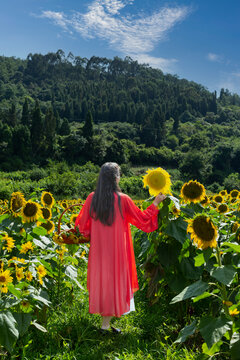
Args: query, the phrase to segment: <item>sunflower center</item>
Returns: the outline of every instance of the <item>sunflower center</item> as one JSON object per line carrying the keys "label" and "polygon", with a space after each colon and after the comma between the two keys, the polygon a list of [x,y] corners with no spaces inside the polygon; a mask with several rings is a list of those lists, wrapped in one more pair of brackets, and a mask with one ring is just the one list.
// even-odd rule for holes
{"label": "sunflower center", "polygon": [[43,198],[44,202],[48,205],[51,205],[53,201],[52,196],[51,195],[47,193],[48,194],[45,194]]}
{"label": "sunflower center", "polygon": [[43,208],[41,209],[44,219],[48,219],[50,217],[50,213],[49,209],[45,208]]}
{"label": "sunflower center", "polygon": [[12,210],[16,212],[18,210],[22,207],[23,203],[22,199],[18,197],[17,198],[13,198],[12,201]]}
{"label": "sunflower center", "polygon": [[0,283],[5,283],[6,281],[6,277],[3,275],[1,275],[0,278]]}
{"label": "sunflower center", "polygon": [[194,199],[200,197],[202,194],[203,193],[202,186],[201,186],[196,183],[193,183],[193,182],[189,184],[185,184],[183,192],[186,197],[190,199]]}
{"label": "sunflower center", "polygon": [[24,208],[23,212],[26,217],[31,217],[36,215],[37,214],[37,210],[38,210],[36,205],[33,203],[27,203],[25,207]]}
{"label": "sunflower center", "polygon": [[233,190],[231,193],[232,198],[233,197],[237,197],[238,195],[238,191],[237,190]]}
{"label": "sunflower center", "polygon": [[49,221],[46,223],[42,223],[41,226],[42,227],[46,229],[48,231],[49,231],[53,228],[53,224]]}
{"label": "sunflower center", "polygon": [[216,195],[214,199],[217,203],[221,203],[223,199],[222,200],[222,196],[218,195],[217,196]]}
{"label": "sunflower center", "polygon": [[200,216],[196,218],[195,218],[193,222],[193,229],[196,234],[202,241],[209,242],[213,240],[215,232],[213,227],[211,221],[208,222],[206,218],[204,216]]}
{"label": "sunflower center", "polygon": [[226,204],[221,204],[220,206],[219,204],[218,211],[221,212],[225,212],[229,209],[228,208]]}

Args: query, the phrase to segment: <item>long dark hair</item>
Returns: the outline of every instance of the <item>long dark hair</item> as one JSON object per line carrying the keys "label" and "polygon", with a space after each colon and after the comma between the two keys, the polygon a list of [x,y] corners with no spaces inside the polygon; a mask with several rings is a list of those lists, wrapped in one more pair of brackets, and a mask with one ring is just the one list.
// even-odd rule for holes
{"label": "long dark hair", "polygon": [[114,205],[114,193],[118,194],[118,205],[122,216],[120,195],[119,194],[121,191],[118,185],[117,180],[120,176],[120,168],[117,163],[112,162],[108,162],[102,165],[99,175],[96,189],[93,196],[90,209],[90,216],[96,220],[98,219],[105,225],[111,226],[115,218]]}

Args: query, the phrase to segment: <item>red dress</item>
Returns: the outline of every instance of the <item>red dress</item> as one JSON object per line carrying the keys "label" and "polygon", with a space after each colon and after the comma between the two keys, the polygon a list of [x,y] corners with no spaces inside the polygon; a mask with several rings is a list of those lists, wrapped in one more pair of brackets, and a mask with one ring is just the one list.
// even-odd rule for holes
{"label": "red dress", "polygon": [[87,286],[89,293],[89,313],[98,313],[104,316],[112,316],[119,317],[130,309],[130,300],[139,288],[134,253],[130,228],[130,223],[147,233],[158,229],[158,210],[153,203],[146,210],[141,211],[127,195],[120,193],[122,213],[123,217],[121,215],[118,204],[118,197],[115,193],[115,220],[111,226],[104,225],[98,220],[96,221],[90,217],[89,213],[93,192],[87,198],[76,220],[75,225],[84,236],[91,235],[88,265]]}

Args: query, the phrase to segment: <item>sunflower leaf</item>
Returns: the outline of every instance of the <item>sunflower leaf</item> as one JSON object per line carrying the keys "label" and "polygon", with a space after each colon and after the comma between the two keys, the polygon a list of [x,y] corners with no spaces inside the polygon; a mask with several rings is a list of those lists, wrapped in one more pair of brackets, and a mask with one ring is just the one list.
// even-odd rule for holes
{"label": "sunflower leaf", "polygon": [[26,332],[30,324],[32,319],[32,315],[27,313],[13,313],[13,315],[18,325],[18,328],[20,336],[24,335]]}
{"label": "sunflower leaf", "polygon": [[227,331],[231,329],[232,323],[232,321],[229,321],[224,315],[221,316],[217,318],[209,317],[205,317],[200,320],[199,328],[200,332],[204,339],[209,349],[211,349],[214,344],[218,342]]}
{"label": "sunflower leaf", "polygon": [[232,251],[236,252],[240,252],[240,245],[228,242],[224,242],[223,244],[222,242],[222,246],[226,246],[230,248]]}
{"label": "sunflower leaf", "polygon": [[225,266],[220,266],[214,269],[210,272],[210,275],[225,285],[230,285],[232,282],[236,274],[236,270],[233,266],[229,265]]}
{"label": "sunflower leaf", "polygon": [[19,335],[19,333],[16,320],[15,319],[10,311],[6,311],[8,312],[0,312],[0,344],[6,348],[9,352],[12,352],[14,343],[15,343]]}
{"label": "sunflower leaf", "polygon": [[165,233],[170,236],[174,238],[180,242],[182,244],[186,241],[187,237],[187,223],[180,217],[179,217],[175,220],[173,220],[169,222],[167,226],[164,230]]}
{"label": "sunflower leaf", "polygon": [[230,347],[231,359],[233,360],[237,360],[239,359],[240,349],[240,334],[238,333],[234,333],[230,342]]}
{"label": "sunflower leaf", "polygon": [[194,320],[190,325],[186,326],[182,329],[181,330],[179,335],[177,339],[174,343],[181,343],[185,341],[189,336],[193,335],[197,327],[196,324],[196,320]]}
{"label": "sunflower leaf", "polygon": [[171,304],[188,299],[189,298],[195,297],[200,295],[205,292],[208,288],[208,284],[202,281],[203,280],[199,280],[194,283],[188,286],[182,290],[182,292],[173,298],[170,303]]}

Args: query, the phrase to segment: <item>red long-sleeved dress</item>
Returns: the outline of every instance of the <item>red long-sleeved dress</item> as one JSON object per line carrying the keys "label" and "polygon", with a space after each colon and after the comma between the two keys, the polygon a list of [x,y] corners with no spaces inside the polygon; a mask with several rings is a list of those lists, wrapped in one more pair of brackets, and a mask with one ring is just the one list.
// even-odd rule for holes
{"label": "red long-sleeved dress", "polygon": [[130,228],[130,223],[147,233],[158,229],[158,219],[157,221],[158,210],[153,203],[146,210],[142,211],[136,206],[129,196],[120,193],[121,200],[122,216],[118,205],[118,197],[116,193],[114,206],[115,212],[115,220],[111,226],[104,225],[99,220],[95,220],[90,217],[90,208],[93,192],[87,198],[76,220],[75,225],[84,236],[90,236],[90,247],[88,263],[87,286],[89,293],[89,313],[98,313],[104,316],[112,316],[119,317],[130,309],[130,300],[139,288],[134,253]]}

